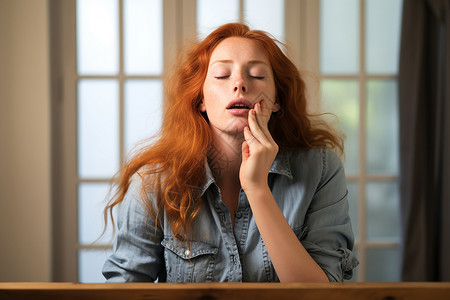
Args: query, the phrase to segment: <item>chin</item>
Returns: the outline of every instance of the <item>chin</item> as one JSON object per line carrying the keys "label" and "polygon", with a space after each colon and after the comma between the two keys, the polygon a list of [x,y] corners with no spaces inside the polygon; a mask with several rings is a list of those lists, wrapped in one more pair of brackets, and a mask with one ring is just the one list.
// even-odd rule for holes
{"label": "chin", "polygon": [[225,134],[239,136],[243,136],[244,129],[245,127],[238,127],[234,128],[227,128],[221,131]]}
{"label": "chin", "polygon": [[237,134],[243,134],[244,129],[247,125],[248,127],[248,121],[247,119],[239,118],[233,118],[235,119],[231,120],[229,124],[225,127],[223,131],[226,132]]}

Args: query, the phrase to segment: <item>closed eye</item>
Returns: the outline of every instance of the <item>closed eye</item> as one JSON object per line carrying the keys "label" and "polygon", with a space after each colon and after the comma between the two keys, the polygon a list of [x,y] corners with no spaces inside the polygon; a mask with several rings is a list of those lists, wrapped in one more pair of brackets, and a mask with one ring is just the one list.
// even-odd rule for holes
{"label": "closed eye", "polygon": [[255,79],[261,80],[265,78],[264,76],[250,76]]}
{"label": "closed eye", "polygon": [[228,75],[224,75],[226,76],[216,76],[213,78],[220,79],[226,79],[230,76]]}

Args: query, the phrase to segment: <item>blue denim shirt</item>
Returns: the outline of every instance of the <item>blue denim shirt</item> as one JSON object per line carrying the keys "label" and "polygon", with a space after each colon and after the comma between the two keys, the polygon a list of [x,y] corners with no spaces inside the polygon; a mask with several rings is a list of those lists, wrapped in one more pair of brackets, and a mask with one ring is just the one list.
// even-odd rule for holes
{"label": "blue denim shirt", "polygon": [[[155,231],[155,224],[146,211],[140,197],[140,180],[135,180],[120,207],[118,218],[118,230],[114,243],[114,251],[104,264],[103,273],[108,282],[165,282],[278,282],[278,278],[256,224],[246,194],[241,190],[233,228],[228,207],[222,202],[219,189],[208,166],[206,176],[207,180],[202,190],[203,207],[194,222],[189,246],[174,237],[165,215]],[[313,149],[297,153],[279,152],[269,172],[268,180],[269,186],[276,201],[291,227],[304,247],[320,267],[324,270],[330,281],[340,281],[351,278],[353,268],[357,266],[358,262],[352,253],[354,241],[348,207],[346,181],[342,163],[335,153],[326,149]]]}

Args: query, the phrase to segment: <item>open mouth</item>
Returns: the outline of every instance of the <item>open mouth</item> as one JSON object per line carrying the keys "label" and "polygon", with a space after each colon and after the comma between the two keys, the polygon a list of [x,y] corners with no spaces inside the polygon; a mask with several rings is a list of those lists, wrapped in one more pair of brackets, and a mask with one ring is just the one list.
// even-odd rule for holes
{"label": "open mouth", "polygon": [[249,110],[251,108],[248,105],[244,104],[235,104],[231,106],[226,109],[245,109]]}
{"label": "open mouth", "polygon": [[231,101],[226,108],[228,109],[226,110],[243,110],[247,111],[253,108],[253,104],[245,98],[241,97],[242,98],[237,98]]}
{"label": "open mouth", "polygon": [[227,111],[232,115],[238,117],[247,117],[250,110],[253,107],[251,102],[244,100],[241,99],[236,101],[232,101],[227,107]]}
{"label": "open mouth", "polygon": [[253,104],[245,98],[244,97],[240,97],[235,99],[228,103],[227,110],[230,114],[239,117],[246,117],[248,116],[248,112],[253,108]]}

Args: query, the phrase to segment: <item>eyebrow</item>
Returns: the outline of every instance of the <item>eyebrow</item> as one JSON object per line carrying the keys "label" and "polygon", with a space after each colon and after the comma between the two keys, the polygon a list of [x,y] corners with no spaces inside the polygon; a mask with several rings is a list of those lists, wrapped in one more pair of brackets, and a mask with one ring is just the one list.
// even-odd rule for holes
{"label": "eyebrow", "polygon": [[[259,60],[252,60],[247,63],[248,65],[263,64],[267,66],[267,63],[263,61]],[[217,60],[210,64],[210,66],[211,66],[217,63],[225,63],[225,64],[229,63],[233,63],[233,60]]]}

